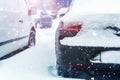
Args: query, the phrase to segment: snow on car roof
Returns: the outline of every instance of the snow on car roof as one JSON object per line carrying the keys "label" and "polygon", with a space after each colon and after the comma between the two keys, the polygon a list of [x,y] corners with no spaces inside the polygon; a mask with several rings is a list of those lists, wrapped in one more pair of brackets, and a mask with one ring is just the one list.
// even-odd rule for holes
{"label": "snow on car roof", "polygon": [[119,6],[120,0],[74,0],[73,4],[72,5],[72,9],[73,11],[78,12],[82,14],[82,13],[86,14],[85,13],[89,14],[87,13],[113,13],[120,12],[120,4]]}
{"label": "snow on car roof", "polygon": [[84,15],[89,15],[92,14],[90,15],[97,14],[114,14],[112,13],[116,14],[116,13],[120,14],[120,3],[119,5],[120,1],[120,0],[74,0],[71,5],[68,11],[67,15],[64,16],[63,21],[67,23],[67,22],[80,21],[80,17]]}

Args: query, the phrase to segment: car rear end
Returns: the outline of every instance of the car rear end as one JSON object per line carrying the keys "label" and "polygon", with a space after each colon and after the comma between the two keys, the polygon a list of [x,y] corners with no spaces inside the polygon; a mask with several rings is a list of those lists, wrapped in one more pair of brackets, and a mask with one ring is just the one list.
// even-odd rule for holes
{"label": "car rear end", "polygon": [[[61,22],[56,33],[56,55],[57,59],[58,73],[59,74],[65,77],[66,73],[72,72],[74,74],[67,74],[67,78],[68,77],[75,77],[75,76],[79,71],[79,73],[83,73],[83,76],[86,77],[85,74],[87,74],[87,78],[89,76],[97,76],[102,73],[99,72],[106,73],[112,75],[116,74],[116,70],[118,75],[120,72],[119,64],[110,62],[108,63],[103,63],[101,59],[101,57],[102,53],[112,51],[119,51],[120,49],[120,32],[119,34],[120,28],[120,17],[119,12],[120,14],[120,9],[118,8],[119,4],[118,5],[116,0],[116,2],[112,0],[108,1],[108,0],[103,1],[99,1],[91,0],[91,2],[86,2],[82,0],[74,0],[73,4],[71,5],[74,6],[69,9],[71,9],[65,16]],[[110,6],[111,4],[115,6],[111,8]],[[76,4],[80,4],[82,5],[81,7],[78,5]],[[101,4],[101,3],[104,3],[102,7]],[[71,71],[75,71],[75,73],[73,72]],[[59,72],[60,70],[62,73]],[[71,69],[74,68],[74,70]],[[110,4],[105,4],[108,3]],[[92,5],[95,4],[94,6]],[[103,7],[104,5],[104,9]],[[96,58],[97,56],[97,60]]]}

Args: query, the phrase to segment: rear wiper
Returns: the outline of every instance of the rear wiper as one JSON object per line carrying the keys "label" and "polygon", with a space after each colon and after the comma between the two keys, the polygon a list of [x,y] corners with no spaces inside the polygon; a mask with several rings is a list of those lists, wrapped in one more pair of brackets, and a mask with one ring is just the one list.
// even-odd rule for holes
{"label": "rear wiper", "polygon": [[116,33],[114,33],[115,35],[120,36],[120,28],[119,28],[115,26],[109,26],[105,28],[105,30],[110,29],[116,31]]}

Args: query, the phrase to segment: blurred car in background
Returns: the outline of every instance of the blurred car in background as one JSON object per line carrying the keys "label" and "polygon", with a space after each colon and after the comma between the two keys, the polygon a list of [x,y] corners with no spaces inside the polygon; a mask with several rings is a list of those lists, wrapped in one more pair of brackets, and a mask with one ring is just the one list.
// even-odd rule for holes
{"label": "blurred car in background", "polygon": [[35,33],[34,22],[33,24],[30,18],[32,17],[30,16],[36,13],[32,11],[34,10],[32,9],[30,9],[28,4],[27,6],[27,1],[23,0],[15,0],[11,1],[5,0],[0,0],[0,58],[10,53],[12,53],[12,52],[25,47],[25,46],[29,47],[30,46],[34,46],[35,44],[35,39],[36,31]]}
{"label": "blurred car in background", "polygon": [[55,44],[56,56],[57,61],[56,62],[57,68],[57,72],[59,76],[68,77],[75,77],[84,78],[88,80],[91,80],[91,77],[93,77],[97,80],[119,80],[120,78],[119,76],[120,72],[120,24],[120,4],[119,6],[120,1],[118,0],[117,1],[111,0],[73,0],[72,4],[69,9],[67,13],[62,19],[56,32]]}
{"label": "blurred car in background", "polygon": [[40,11],[40,13],[37,13],[40,15],[38,17],[34,18],[35,23],[36,27],[43,28],[50,28],[52,24],[52,16],[48,13],[45,11]]}

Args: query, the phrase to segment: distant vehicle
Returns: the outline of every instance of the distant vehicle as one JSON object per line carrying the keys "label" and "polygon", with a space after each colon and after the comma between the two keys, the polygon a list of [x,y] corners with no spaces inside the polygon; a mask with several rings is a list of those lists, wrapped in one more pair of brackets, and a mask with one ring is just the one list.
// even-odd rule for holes
{"label": "distant vehicle", "polygon": [[55,44],[56,56],[57,62],[56,60],[57,68],[57,72],[59,76],[68,77],[77,77],[89,80],[93,77],[97,80],[119,80],[120,78],[119,73],[120,75],[120,7],[119,9],[120,5],[119,6],[120,1],[118,0],[73,0],[72,4],[69,9],[67,13],[62,19],[56,32]]}
{"label": "distant vehicle", "polygon": [[50,28],[52,24],[52,16],[45,11],[41,11],[40,14],[40,16],[39,17],[35,19],[35,23],[37,27],[39,26],[41,28]]}
{"label": "distant vehicle", "polygon": [[30,16],[35,13],[32,8],[30,9],[27,4],[27,1],[23,0],[15,0],[11,1],[5,0],[0,0],[0,57],[2,57],[12,52],[22,48],[26,46],[34,46],[35,44],[35,37],[36,33],[35,30],[34,25],[30,19]]}

